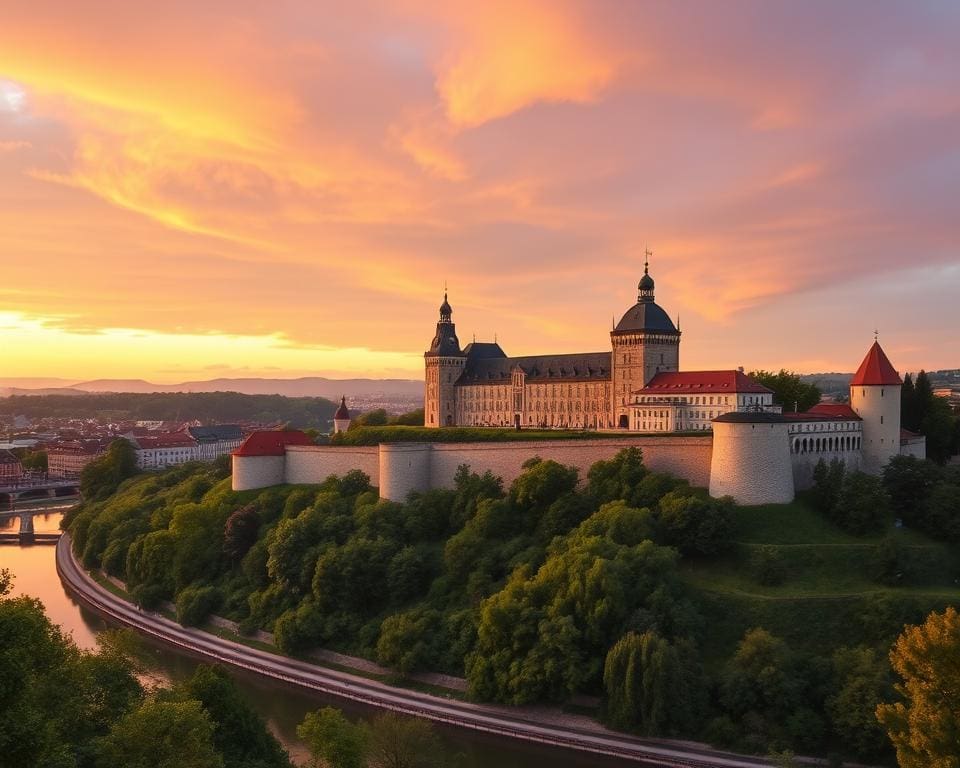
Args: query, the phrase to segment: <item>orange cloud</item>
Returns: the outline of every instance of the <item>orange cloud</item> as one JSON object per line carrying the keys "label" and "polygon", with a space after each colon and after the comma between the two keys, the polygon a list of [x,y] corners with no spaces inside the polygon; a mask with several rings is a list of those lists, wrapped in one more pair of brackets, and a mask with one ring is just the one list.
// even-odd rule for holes
{"label": "orange cloud", "polygon": [[470,127],[503,117],[536,102],[564,102],[585,103],[593,101],[610,82],[617,68],[617,56],[587,38],[581,20],[559,3],[533,2],[497,2],[469,4],[455,23],[461,37],[440,63],[437,73],[437,89],[443,100],[448,118],[457,126]]}

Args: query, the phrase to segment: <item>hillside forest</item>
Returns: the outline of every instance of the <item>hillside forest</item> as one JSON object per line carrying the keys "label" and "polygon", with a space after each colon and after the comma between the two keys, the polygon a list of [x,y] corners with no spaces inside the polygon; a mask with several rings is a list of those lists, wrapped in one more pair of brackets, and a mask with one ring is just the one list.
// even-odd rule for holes
{"label": "hillside forest", "polygon": [[148,609],[173,600],[180,622],[197,626],[213,613],[238,621],[244,631],[270,630],[282,652],[299,656],[318,646],[375,660],[395,670],[398,679],[426,669],[465,677],[471,698],[514,705],[570,703],[577,694],[598,701],[597,715],[611,726],[639,734],[691,738],[755,753],[792,751],[894,765],[893,719],[878,720],[878,705],[905,706],[888,654],[899,632],[959,599],[955,545],[960,538],[960,472],[911,458],[893,461],[883,480],[822,465],[815,490],[792,505],[743,508],[645,466],[639,449],[628,449],[579,477],[576,469],[532,456],[511,486],[461,466],[453,488],[412,495],[405,503],[381,501],[366,475],[356,471],[315,485],[232,492],[226,465],[187,465],[151,475],[94,471],[87,499],[64,520],[83,565],[123,579],[135,600]]}

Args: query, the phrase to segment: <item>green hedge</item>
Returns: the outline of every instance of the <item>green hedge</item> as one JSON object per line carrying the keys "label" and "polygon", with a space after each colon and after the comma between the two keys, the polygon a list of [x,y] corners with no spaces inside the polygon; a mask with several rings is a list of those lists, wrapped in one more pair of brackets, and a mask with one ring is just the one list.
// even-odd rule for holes
{"label": "green hedge", "polygon": [[[634,437],[634,433],[622,433],[566,430],[518,430],[509,428],[454,427],[434,428],[403,426],[384,426],[380,427],[359,427],[331,436],[330,445],[367,446],[385,443],[410,442],[503,442],[557,440],[589,440]],[[674,437],[677,433],[663,434],[663,437]],[[710,433],[692,433],[702,437]],[[645,439],[655,435],[644,435]]]}

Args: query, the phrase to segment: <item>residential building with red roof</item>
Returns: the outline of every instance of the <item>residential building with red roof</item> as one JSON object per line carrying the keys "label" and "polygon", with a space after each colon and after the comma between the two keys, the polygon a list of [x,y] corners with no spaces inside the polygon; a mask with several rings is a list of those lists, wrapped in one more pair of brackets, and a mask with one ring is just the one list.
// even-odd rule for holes
{"label": "residential building with red roof", "polygon": [[738,369],[715,371],[673,371],[656,373],[646,386],[633,393],[629,427],[634,432],[666,432],[711,431],[713,419],[732,411],[781,412],[781,406],[773,404],[773,392]]}

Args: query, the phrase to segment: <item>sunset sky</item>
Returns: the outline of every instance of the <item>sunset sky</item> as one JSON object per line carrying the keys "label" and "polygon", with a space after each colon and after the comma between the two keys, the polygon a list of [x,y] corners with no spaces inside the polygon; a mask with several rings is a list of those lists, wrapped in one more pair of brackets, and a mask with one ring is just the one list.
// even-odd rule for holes
{"label": "sunset sky", "polygon": [[682,324],[681,368],[782,367],[804,372],[854,370],[879,329],[881,342],[900,371],[960,366],[960,2],[559,2],[485,2],[168,0],[161,2],[0,1],[0,376],[139,377],[161,382],[235,375],[420,376],[446,280],[461,341],[497,338],[510,355],[608,350],[610,321],[633,304],[647,245],[660,304]]}

